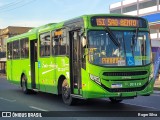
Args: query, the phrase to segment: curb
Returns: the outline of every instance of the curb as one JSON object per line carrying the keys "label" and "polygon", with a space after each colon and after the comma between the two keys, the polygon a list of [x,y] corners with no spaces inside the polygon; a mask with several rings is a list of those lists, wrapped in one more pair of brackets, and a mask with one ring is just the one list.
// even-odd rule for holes
{"label": "curb", "polygon": [[160,94],[160,91],[155,90],[153,93],[156,94]]}
{"label": "curb", "polygon": [[1,74],[0,73],[0,78],[6,78],[6,76]]}
{"label": "curb", "polygon": [[160,91],[160,87],[154,87],[154,90],[159,91]]}

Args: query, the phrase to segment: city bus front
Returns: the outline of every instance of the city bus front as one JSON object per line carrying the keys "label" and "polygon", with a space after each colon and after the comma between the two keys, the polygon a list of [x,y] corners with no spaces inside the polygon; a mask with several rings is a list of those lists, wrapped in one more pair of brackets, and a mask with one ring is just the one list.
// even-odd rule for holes
{"label": "city bus front", "polygon": [[[127,98],[133,98],[139,95],[150,95],[153,91],[153,86],[154,82],[153,77],[153,70],[151,54],[151,44],[149,35],[149,31],[147,27],[147,22],[143,19],[139,18],[121,17],[91,17],[91,27],[87,31],[87,35],[86,58],[87,60],[86,65],[86,69],[88,76],[89,81],[85,81],[88,79],[83,76],[82,85],[83,85],[84,97],[89,98],[110,98],[114,102],[120,101]],[[88,84],[85,86],[86,82]]]}

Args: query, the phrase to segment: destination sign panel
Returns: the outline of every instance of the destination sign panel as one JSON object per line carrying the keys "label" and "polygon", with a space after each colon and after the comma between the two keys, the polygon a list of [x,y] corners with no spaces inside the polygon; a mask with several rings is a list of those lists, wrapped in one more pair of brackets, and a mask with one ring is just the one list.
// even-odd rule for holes
{"label": "destination sign panel", "polygon": [[122,19],[114,18],[116,19],[112,18],[105,19],[103,18],[97,18],[96,21],[97,26],[124,26],[137,27],[138,25],[138,21],[133,19]]}
{"label": "destination sign panel", "polygon": [[102,26],[117,27],[146,27],[146,21],[141,19],[135,18],[129,18],[125,17],[121,18],[115,17],[95,17],[91,18],[91,25],[94,26]]}

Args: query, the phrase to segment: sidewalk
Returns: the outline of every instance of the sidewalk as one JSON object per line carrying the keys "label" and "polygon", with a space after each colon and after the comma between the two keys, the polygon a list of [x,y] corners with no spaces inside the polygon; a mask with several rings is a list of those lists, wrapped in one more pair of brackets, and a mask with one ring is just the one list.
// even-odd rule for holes
{"label": "sidewalk", "polygon": [[0,73],[0,78],[6,78],[6,74],[4,74]]}
{"label": "sidewalk", "polygon": [[155,82],[154,86],[154,90],[156,90],[160,91],[160,76]]}

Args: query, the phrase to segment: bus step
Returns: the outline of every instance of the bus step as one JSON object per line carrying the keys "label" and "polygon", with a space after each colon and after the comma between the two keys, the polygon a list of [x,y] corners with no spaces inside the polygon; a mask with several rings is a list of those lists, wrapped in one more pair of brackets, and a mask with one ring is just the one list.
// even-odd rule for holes
{"label": "bus step", "polygon": [[33,91],[38,92],[40,91],[37,89],[32,89]]}
{"label": "bus step", "polygon": [[82,99],[86,99],[84,98],[80,95],[71,94],[72,97],[75,98]]}

